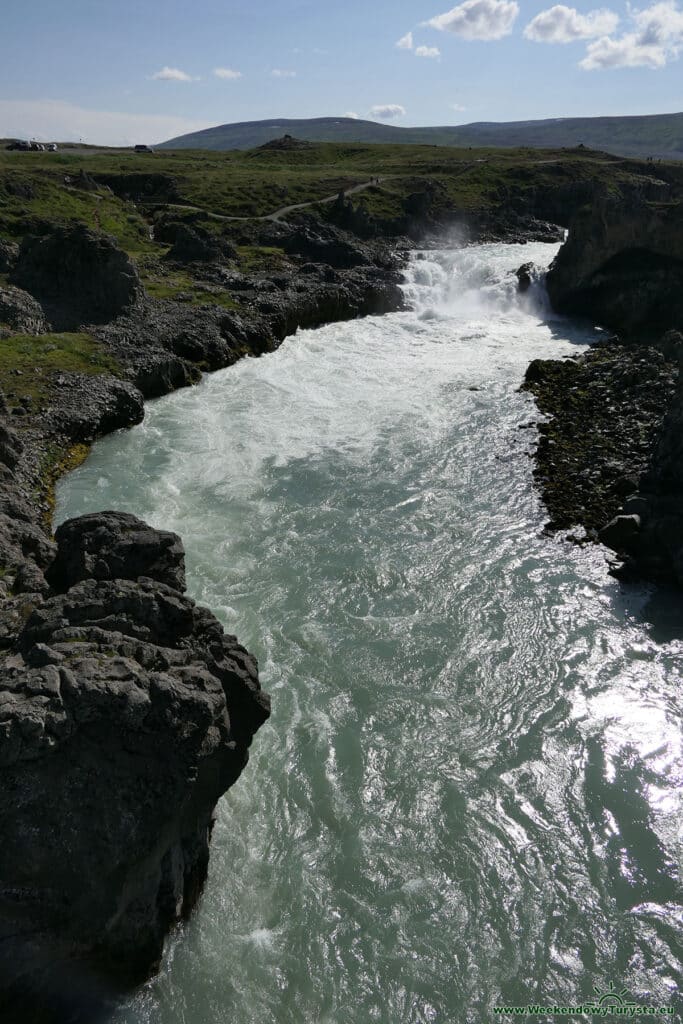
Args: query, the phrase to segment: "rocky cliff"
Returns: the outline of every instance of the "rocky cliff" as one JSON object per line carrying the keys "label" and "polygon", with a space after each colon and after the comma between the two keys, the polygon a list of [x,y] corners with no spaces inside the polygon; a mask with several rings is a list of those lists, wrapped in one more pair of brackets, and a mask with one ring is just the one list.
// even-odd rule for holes
{"label": "rocky cliff", "polygon": [[601,539],[619,552],[625,560],[623,572],[627,575],[642,574],[652,579],[670,582],[683,586],[683,372],[683,335],[671,332],[665,340],[665,348],[670,356],[674,357],[678,370],[677,386],[666,412],[648,465],[639,482],[638,490],[624,502],[617,515],[601,533]]}
{"label": "rocky cliff", "polygon": [[253,735],[268,715],[268,700],[259,688],[256,662],[233,636],[227,636],[212,614],[186,597],[182,544],[176,535],[155,531],[129,514],[103,513],[68,521],[56,532],[56,552],[46,571],[51,590],[26,596],[23,627],[0,661],[0,830],[0,1014],[3,1020],[90,1021],[111,992],[143,981],[158,964],[169,926],[193,909],[206,875],[215,802],[242,772]]}
{"label": "rocky cliff", "polygon": [[626,339],[649,340],[658,338],[662,333],[683,323],[683,203],[674,201],[657,203],[596,192],[593,202],[584,206],[571,222],[568,239],[547,274],[548,293],[556,310],[569,315],[587,317],[617,332]]}
{"label": "rocky cliff", "polygon": [[27,235],[23,240],[11,273],[12,283],[27,291],[40,303],[48,318],[57,330],[72,330],[85,323],[91,324],[108,322],[140,299],[142,291],[137,272],[129,258],[110,237],[91,231],[82,224],[55,227],[43,236]]}

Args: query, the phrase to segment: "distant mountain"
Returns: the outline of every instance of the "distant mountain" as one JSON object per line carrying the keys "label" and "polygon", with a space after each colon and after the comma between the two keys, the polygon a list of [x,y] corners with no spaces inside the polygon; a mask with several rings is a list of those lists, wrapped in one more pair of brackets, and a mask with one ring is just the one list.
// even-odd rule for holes
{"label": "distant mountain", "polygon": [[626,156],[683,159],[683,113],[624,117],[570,118],[502,123],[481,122],[455,127],[402,127],[349,118],[275,119],[227,124],[177,137],[161,144],[158,148],[181,149],[193,148],[215,150],[250,149],[287,134],[306,141],[346,143],[417,143],[439,145],[485,147],[489,146],[551,148],[572,147],[582,143],[587,147]]}

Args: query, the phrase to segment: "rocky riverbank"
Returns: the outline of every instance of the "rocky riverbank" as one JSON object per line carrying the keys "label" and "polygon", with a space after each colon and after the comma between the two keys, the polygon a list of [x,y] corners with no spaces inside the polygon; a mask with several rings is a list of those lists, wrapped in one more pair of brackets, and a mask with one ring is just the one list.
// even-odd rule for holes
{"label": "rocky riverbank", "polygon": [[[51,489],[58,475],[82,458],[95,437],[142,420],[144,399],[195,382],[204,370],[227,366],[242,356],[270,351],[297,328],[401,307],[397,258],[384,245],[354,249],[345,239],[310,238],[340,267],[313,262],[305,256],[306,237],[298,240],[296,263],[278,273],[238,274],[212,253],[208,259],[181,265],[176,247],[173,266],[192,271],[195,289],[173,301],[147,296],[135,268],[113,240],[75,224],[4,249],[8,282],[0,290],[0,309],[8,357],[0,405],[0,753],[3,780],[0,789],[0,1011],[3,1020],[55,1024],[93,1020],[115,994],[143,981],[158,966],[169,927],[192,910],[205,880],[215,803],[243,770],[254,733],[269,715],[268,698],[260,691],[256,660],[205,610],[186,597],[182,542],[177,536],[154,530],[132,517],[110,512],[69,521],[50,537]],[[196,257],[202,248],[186,230],[182,241]],[[212,290],[230,295],[230,305],[210,303]],[[78,327],[78,335],[54,333]],[[74,353],[77,369],[65,368]],[[197,292],[209,301],[194,305]]]}
{"label": "rocky riverbank", "polygon": [[581,524],[589,537],[596,540],[603,529],[621,510],[624,503],[637,491],[641,478],[648,468],[665,416],[676,390],[677,367],[655,348],[641,347],[629,348],[613,340],[597,346],[584,355],[562,360],[533,360],[527,371],[523,388],[534,394],[539,408],[548,418],[540,423],[535,474],[551,517],[548,529],[567,529]]}
{"label": "rocky riverbank", "polygon": [[575,316],[586,316],[619,335],[578,359],[560,362],[536,361],[530,365],[524,386],[535,394],[540,409],[550,418],[540,426],[540,439],[536,454],[536,476],[551,515],[550,529],[579,526],[618,553],[620,574],[683,585],[683,449],[681,445],[683,341],[683,254],[681,228],[683,204],[672,195],[666,203],[598,194],[592,208],[579,211],[570,226],[568,239],[547,274],[548,292],[556,310]]}

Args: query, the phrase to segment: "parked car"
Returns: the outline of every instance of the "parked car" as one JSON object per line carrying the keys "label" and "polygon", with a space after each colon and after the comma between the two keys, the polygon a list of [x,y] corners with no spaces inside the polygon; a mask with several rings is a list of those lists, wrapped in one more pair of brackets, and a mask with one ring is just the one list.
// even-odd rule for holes
{"label": "parked car", "polygon": [[134,153],[154,153],[153,148],[145,144],[139,144],[134,146]]}
{"label": "parked car", "polygon": [[55,152],[59,149],[58,148],[57,144],[51,143],[46,146],[46,150],[50,152]]}

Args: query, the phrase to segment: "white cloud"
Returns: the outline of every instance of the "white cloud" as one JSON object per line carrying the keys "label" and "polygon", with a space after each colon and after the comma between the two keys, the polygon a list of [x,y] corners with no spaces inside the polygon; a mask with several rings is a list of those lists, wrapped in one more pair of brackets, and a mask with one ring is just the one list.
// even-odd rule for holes
{"label": "white cloud", "polygon": [[242,72],[228,68],[219,67],[214,69],[213,73],[215,77],[227,80],[234,80],[242,78]]}
{"label": "white cloud", "polygon": [[417,57],[435,59],[440,57],[440,50],[436,47],[430,47],[422,45],[416,48],[414,52]]}
{"label": "white cloud", "polygon": [[580,62],[580,67],[586,70],[599,70],[635,67],[661,68],[671,61],[676,60],[683,49],[683,12],[674,0],[663,0],[643,10],[628,9],[633,30],[616,38],[605,35],[588,45],[585,58]]}
{"label": "white cloud", "polygon": [[271,76],[277,78],[292,78],[296,77],[297,73],[296,71],[276,68],[271,71]]}
{"label": "white cloud", "polygon": [[388,120],[405,116],[406,112],[405,108],[398,104],[379,104],[370,108],[369,115],[384,120]]}
{"label": "white cloud", "polygon": [[412,50],[413,46],[413,36],[411,31],[410,31],[395,43],[396,47],[400,49]]}
{"label": "white cloud", "polygon": [[76,142],[82,139],[87,143],[106,146],[127,146],[139,143],[155,144],[176,136],[210,127],[210,121],[198,121],[172,116],[135,114],[87,109],[59,100],[46,99],[42,100],[0,100],[0,137],[31,138],[46,141]]}
{"label": "white cloud", "polygon": [[192,76],[177,68],[172,68],[165,65],[162,69],[151,75],[151,80],[154,80],[188,82],[193,81]]}
{"label": "white cloud", "polygon": [[351,111],[347,111],[343,116],[347,118],[353,119],[355,120],[360,119],[360,115],[358,113]]}
{"label": "white cloud", "polygon": [[450,104],[450,109],[456,112],[462,112],[466,111],[466,107],[460,104],[456,103]]}
{"label": "white cloud", "polygon": [[510,34],[519,12],[519,6],[516,0],[464,0],[464,2],[445,13],[434,17],[423,24],[444,31],[448,31],[470,40],[496,40]]}
{"label": "white cloud", "polygon": [[576,9],[561,5],[557,5],[539,14],[524,28],[524,37],[534,41],[544,43],[563,44],[608,35],[615,31],[620,20],[618,15],[608,9],[598,9],[581,15]]}

